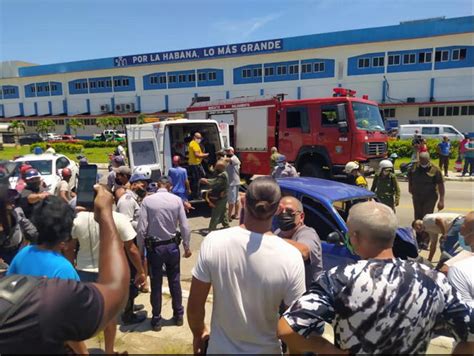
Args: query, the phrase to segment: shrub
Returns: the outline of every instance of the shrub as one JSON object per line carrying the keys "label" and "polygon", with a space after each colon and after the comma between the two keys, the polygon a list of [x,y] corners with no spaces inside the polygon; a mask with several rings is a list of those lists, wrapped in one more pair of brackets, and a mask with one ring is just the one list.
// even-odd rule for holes
{"label": "shrub", "polygon": [[[60,143],[50,143],[56,152],[57,153],[68,154],[78,154],[82,152],[83,148],[83,146],[78,144]],[[30,152],[33,152],[35,147],[40,147],[44,152],[46,149],[46,145],[49,143],[41,142],[43,143],[38,143],[30,146]]]}
{"label": "shrub", "polygon": [[118,142],[114,141],[108,142],[99,141],[95,141],[87,140],[89,141],[85,141],[82,143],[83,147],[88,148],[95,148],[112,147],[114,148],[121,144],[124,146],[126,145],[126,142]]}
{"label": "shrub", "polygon": [[[406,157],[410,158],[412,154],[413,150],[412,145],[412,140],[399,140],[391,141],[391,139],[388,143],[388,154],[396,153],[400,157]],[[427,142],[428,150],[430,157],[434,159],[439,157],[437,150],[438,145],[441,141],[437,139],[428,139]],[[451,143],[450,158],[455,158],[458,156],[459,142],[457,141],[452,141]]]}

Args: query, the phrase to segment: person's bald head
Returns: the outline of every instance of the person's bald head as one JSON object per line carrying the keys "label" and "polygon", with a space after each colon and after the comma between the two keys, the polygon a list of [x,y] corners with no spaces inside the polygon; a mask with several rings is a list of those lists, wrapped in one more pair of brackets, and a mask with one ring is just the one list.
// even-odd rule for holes
{"label": "person's bald head", "polygon": [[357,254],[364,258],[371,258],[377,256],[377,254],[384,250],[392,247],[398,225],[398,221],[396,216],[392,209],[385,205],[374,201],[359,203],[355,205],[350,209],[347,224],[349,231],[350,240]]}
{"label": "person's bald head", "polygon": [[303,212],[303,206],[300,200],[292,196],[284,196],[280,201],[280,207],[283,208],[290,208],[294,210],[295,211]]}
{"label": "person's bald head", "polygon": [[460,232],[462,236],[463,236],[466,243],[472,247],[470,248],[474,248],[474,211],[472,211],[465,215],[464,221],[461,227]]}
{"label": "person's bald head", "polygon": [[221,159],[217,161],[215,165],[215,170],[220,173],[224,171],[225,171],[227,164],[225,160],[223,159]]}

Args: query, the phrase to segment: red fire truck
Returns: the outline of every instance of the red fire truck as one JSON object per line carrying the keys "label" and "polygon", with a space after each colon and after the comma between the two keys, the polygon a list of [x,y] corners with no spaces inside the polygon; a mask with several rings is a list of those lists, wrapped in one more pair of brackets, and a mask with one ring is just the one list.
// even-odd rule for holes
{"label": "red fire truck", "polygon": [[243,176],[270,174],[270,151],[273,146],[277,147],[279,152],[287,157],[288,161],[294,164],[300,175],[329,178],[339,175],[348,161],[359,161],[366,171],[374,170],[387,154],[387,138],[382,117],[376,102],[369,101],[367,97],[359,98],[355,97],[355,91],[343,88],[335,88],[333,97],[296,100],[284,100],[283,95],[274,96],[246,97],[210,102],[195,102],[187,109],[188,119],[212,119],[229,125],[230,137],[229,144],[234,147],[242,162],[241,171]]}

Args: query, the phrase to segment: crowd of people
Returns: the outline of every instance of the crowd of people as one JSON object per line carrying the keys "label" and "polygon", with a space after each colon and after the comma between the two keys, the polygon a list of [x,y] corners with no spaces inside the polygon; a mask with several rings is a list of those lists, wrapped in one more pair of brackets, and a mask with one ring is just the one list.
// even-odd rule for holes
{"label": "crowd of people", "polygon": [[[414,233],[429,236],[431,261],[436,250],[438,235],[444,251],[463,250],[453,258],[447,259],[436,270],[416,261],[395,258],[392,250],[398,225],[395,209],[400,200],[400,191],[391,160],[382,161],[371,188],[380,201],[359,202],[349,210],[347,243],[360,258],[359,262],[324,270],[321,238],[313,228],[305,225],[305,213],[301,200],[283,195],[275,178],[298,177],[297,171],[276,148],[272,148],[269,175],[254,179],[244,194],[240,191],[240,163],[233,146],[217,152],[214,164],[203,167],[203,161],[210,155],[201,145],[202,136],[196,131],[188,145],[187,170],[181,156],[173,156],[170,171],[152,182],[152,172],[146,167],[129,168],[123,151],[113,155],[105,186],[97,184],[93,212],[77,206],[75,193],[69,185],[70,172],[65,168],[55,194],[46,194],[40,173],[28,165],[20,169],[22,184],[11,190],[3,180],[0,185],[0,256],[7,271],[0,283],[0,291],[10,291],[0,295],[0,353],[63,352],[68,348],[77,354],[87,354],[85,340],[104,329],[105,353],[113,353],[118,319],[124,324],[142,323],[148,316],[143,306],[134,303],[139,292],[150,292],[151,329],[159,333],[162,327],[162,294],[163,274],[167,277],[172,301],[173,323],[182,327],[186,316],[193,336],[194,353],[280,353],[288,348],[291,353],[424,353],[434,335],[447,334],[456,338],[455,352],[473,352],[474,345],[474,211],[466,215],[434,213],[435,206],[444,209],[444,185],[441,170],[431,163],[428,152],[422,152],[407,176],[415,210]],[[187,214],[194,208],[190,201],[200,197],[201,193],[213,211],[195,266],[185,315],[181,285],[181,258],[191,258],[191,234]],[[349,183],[368,189],[368,183],[358,162],[349,162],[345,168]],[[205,322],[205,303],[212,287],[213,309],[210,328]],[[325,323],[332,324],[335,332],[334,344],[323,338]],[[241,225],[229,227],[232,220],[239,220]]]}

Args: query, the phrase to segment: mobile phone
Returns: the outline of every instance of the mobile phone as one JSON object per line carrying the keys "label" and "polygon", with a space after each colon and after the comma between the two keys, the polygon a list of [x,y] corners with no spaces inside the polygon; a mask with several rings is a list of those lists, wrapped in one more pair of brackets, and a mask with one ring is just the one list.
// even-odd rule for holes
{"label": "mobile phone", "polygon": [[96,184],[97,176],[97,165],[81,165],[79,171],[78,183],[77,192],[77,206],[81,206],[89,210],[92,210],[94,203],[95,194],[94,185]]}

